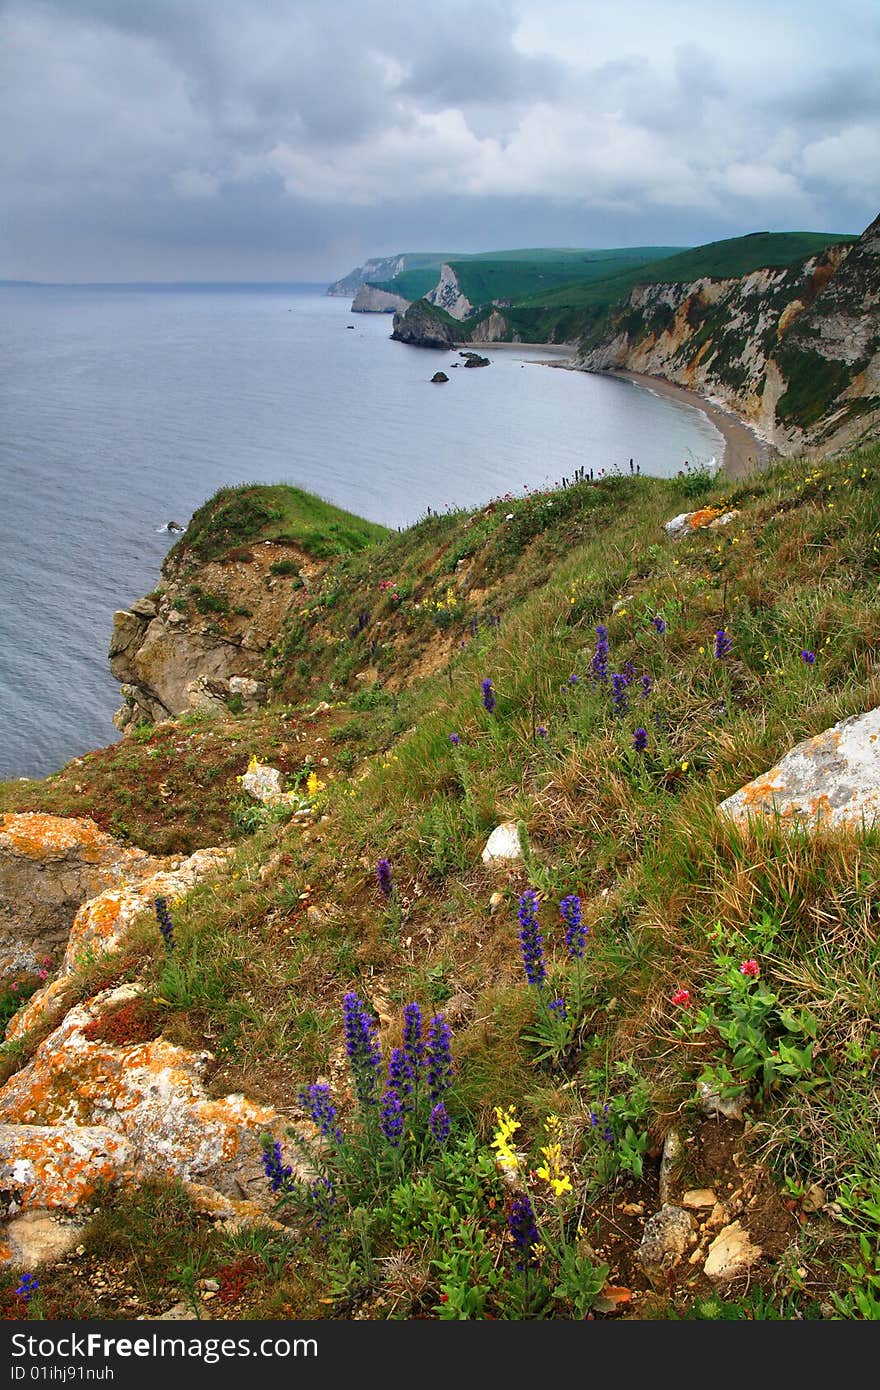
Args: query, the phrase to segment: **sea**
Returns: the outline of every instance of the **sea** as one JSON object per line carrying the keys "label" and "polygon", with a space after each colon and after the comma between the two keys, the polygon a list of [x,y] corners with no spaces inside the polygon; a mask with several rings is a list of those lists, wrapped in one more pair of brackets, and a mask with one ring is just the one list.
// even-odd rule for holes
{"label": "sea", "polygon": [[[185,525],[195,509],[221,486],[253,481],[291,483],[386,526],[405,528],[425,515],[553,485],[581,468],[596,475],[630,469],[664,477],[723,457],[723,439],[705,414],[624,380],[549,368],[546,348],[484,348],[490,367],[468,370],[457,353],[424,350],[392,342],[390,316],[351,314],[350,303],[314,285],[110,286],[73,287],[4,285],[0,298],[0,778],[39,777],[119,737],[110,719],[121,698],[106,663],[113,613],[156,587],[163,558],[176,537],[166,524]],[[432,384],[435,371],[446,370],[448,384]]]}

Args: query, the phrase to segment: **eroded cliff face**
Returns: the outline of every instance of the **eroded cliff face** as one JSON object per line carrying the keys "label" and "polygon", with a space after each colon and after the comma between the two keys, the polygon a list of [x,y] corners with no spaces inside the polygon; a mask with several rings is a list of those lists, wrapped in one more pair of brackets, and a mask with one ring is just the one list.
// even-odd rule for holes
{"label": "eroded cliff face", "polygon": [[852,246],[838,245],[791,268],[757,270],[741,278],[639,286],[617,307],[602,334],[584,341],[576,362],[587,370],[601,371],[622,368],[657,376],[717,399],[745,419],[784,456],[810,451],[819,455],[856,442],[880,424],[880,218]]}
{"label": "eroded cliff face", "polygon": [[443,264],[437,286],[424,297],[428,303],[442,309],[458,321],[463,321],[472,313],[474,307],[463,292],[454,269],[449,264]]}
{"label": "eroded cliff face", "polygon": [[391,339],[412,345],[438,349],[449,349],[468,339],[465,331],[454,328],[445,316],[425,299],[415,301],[404,313],[395,314],[393,321]]}
{"label": "eroded cliff face", "polygon": [[411,302],[400,295],[391,293],[372,285],[360,285],[351,306],[351,313],[388,313],[405,312]]}
{"label": "eroded cliff face", "polygon": [[163,584],[157,592],[115,613],[109,652],[110,670],[121,686],[124,702],[113,719],[120,730],[143,721],[159,721],[191,709],[233,702],[244,708],[264,704],[269,692],[260,678],[268,647],[277,639],[296,588],[309,585],[324,566],[291,544],[266,541],[234,550],[220,559],[196,564],[169,556],[163,569]]}

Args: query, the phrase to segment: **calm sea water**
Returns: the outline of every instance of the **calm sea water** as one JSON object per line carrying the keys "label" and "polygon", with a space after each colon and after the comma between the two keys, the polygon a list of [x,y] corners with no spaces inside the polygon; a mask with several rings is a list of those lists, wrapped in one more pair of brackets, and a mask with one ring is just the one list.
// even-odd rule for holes
{"label": "calm sea water", "polygon": [[[631,456],[645,473],[664,475],[723,454],[722,439],[707,417],[625,382],[546,368],[539,349],[487,351],[491,368],[448,372],[455,353],[433,353],[390,342],[390,317],[351,315],[349,301],[327,297],[318,289],[12,288],[0,288],[0,584],[0,777],[46,775],[72,757],[117,738],[110,716],[120,700],[105,659],[114,611],[155,587],[165,552],[175,538],[157,530],[170,519],[183,523],[219,486],[247,481],[291,482],[377,522],[404,527],[431,509],[480,504],[498,494],[552,482],[580,467],[627,470]],[[441,367],[450,375],[449,385],[432,385],[429,378]]]}

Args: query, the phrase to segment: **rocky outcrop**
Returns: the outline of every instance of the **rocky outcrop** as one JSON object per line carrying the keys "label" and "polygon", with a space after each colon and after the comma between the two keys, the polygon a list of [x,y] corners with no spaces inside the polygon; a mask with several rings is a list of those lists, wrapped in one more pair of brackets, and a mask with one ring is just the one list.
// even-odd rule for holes
{"label": "rocky outcrop", "polygon": [[445,263],[441,268],[438,284],[425,297],[427,302],[443,310],[456,320],[461,321],[473,313],[474,307],[463,292],[456,273],[451,265]]}
{"label": "rocky outcrop", "polygon": [[447,350],[466,340],[466,336],[444,313],[422,299],[414,302],[404,314],[395,314],[391,336],[393,340],[416,346]]}
{"label": "rocky outcrop", "polygon": [[351,306],[351,313],[386,313],[405,312],[411,303],[401,295],[389,292],[373,285],[365,284],[359,287]]}
{"label": "rocky outcrop", "polygon": [[163,567],[163,587],[156,594],[114,614],[109,656],[111,672],[121,685],[124,702],[113,721],[122,731],[143,721],[156,722],[194,708],[256,709],[268,699],[268,687],[260,680],[268,648],[275,641],[291,605],[295,587],[309,584],[324,567],[292,544],[264,541],[215,560],[193,564],[170,553]]}
{"label": "rocky outcrop", "polygon": [[716,529],[726,526],[736,519],[741,513],[736,509],[726,511],[708,506],[690,512],[678,514],[665,523],[664,529],[671,540],[676,541],[690,535],[695,531],[703,528]]}
{"label": "rocky outcrop", "polygon": [[880,706],[864,714],[845,719],[824,732],[799,743],[777,765],[720,803],[719,813],[745,826],[754,818],[778,819],[782,825],[807,828],[864,829],[880,821]]}
{"label": "rocky outcrop", "polygon": [[405,253],[386,258],[372,258],[329,286],[326,292],[328,296],[352,298],[363,284],[370,282],[387,282],[407,269],[407,258]]}
{"label": "rocky outcrop", "polygon": [[757,270],[741,278],[637,286],[612,312],[608,322],[583,342],[576,364],[594,372],[622,368],[660,377],[713,398],[743,418],[782,455],[830,453],[869,434],[880,424],[880,218],[853,244],[837,244],[793,267]]}
{"label": "rocky outcrop", "polygon": [[497,309],[493,309],[486,317],[481,319],[472,328],[472,340],[484,344],[507,341],[516,342],[521,341],[519,335],[512,330],[509,321]]}
{"label": "rocky outcrop", "polygon": [[124,847],[89,819],[62,818],[35,812],[0,816],[0,973],[39,972],[46,956],[52,957],[66,941],[77,912],[84,901],[110,889],[133,883],[153,874],[162,862],[137,849]]}

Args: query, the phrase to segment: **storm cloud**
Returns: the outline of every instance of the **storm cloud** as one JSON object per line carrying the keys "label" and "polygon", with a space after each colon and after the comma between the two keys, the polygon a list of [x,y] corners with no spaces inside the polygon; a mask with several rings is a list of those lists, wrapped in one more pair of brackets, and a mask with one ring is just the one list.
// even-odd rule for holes
{"label": "storm cloud", "polygon": [[504,246],[690,243],[767,228],[859,231],[877,214],[880,135],[880,21],[874,0],[842,0],[832,14],[812,0],[701,4],[633,0],[625,7],[598,6],[585,0],[444,0],[442,7],[390,6],[364,0],[1,0],[0,25],[2,111],[0,277],[42,279],[331,279],[370,255],[417,249],[470,251]]}

